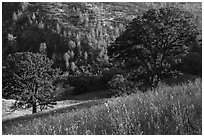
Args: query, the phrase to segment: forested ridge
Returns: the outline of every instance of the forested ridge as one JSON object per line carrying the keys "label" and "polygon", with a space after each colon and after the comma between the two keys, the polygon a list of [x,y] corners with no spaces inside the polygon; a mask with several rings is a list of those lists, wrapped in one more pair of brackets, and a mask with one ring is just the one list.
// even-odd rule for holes
{"label": "forested ridge", "polygon": [[[107,48],[125,29],[125,28],[131,20],[145,11],[150,8],[157,8],[168,5],[175,5],[191,11],[195,15],[194,17],[199,27],[201,28],[201,11],[198,3],[126,3],[3,3],[3,59],[9,54],[15,52],[21,52],[25,51],[38,52],[45,50],[48,57],[54,60],[56,66],[61,68],[64,71],[68,71],[76,67],[80,70],[81,65],[88,66],[88,64],[106,64],[109,60],[107,54]],[[8,36],[13,36],[16,40],[11,42],[8,40]],[[43,50],[43,42],[45,45]]]}

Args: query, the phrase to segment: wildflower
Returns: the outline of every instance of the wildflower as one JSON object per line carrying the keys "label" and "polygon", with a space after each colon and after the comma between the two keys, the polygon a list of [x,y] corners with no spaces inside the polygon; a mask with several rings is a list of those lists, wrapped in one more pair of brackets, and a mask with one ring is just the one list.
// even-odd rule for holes
{"label": "wildflower", "polygon": [[108,107],[108,105],[109,104],[105,103],[105,106]]}
{"label": "wildflower", "polygon": [[8,34],[8,41],[12,41],[16,39],[17,38],[12,35],[12,34]]}

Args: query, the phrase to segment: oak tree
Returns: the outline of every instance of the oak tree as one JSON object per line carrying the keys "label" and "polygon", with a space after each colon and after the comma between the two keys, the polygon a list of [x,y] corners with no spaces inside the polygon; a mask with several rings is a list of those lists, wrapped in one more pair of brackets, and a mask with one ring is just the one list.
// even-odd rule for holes
{"label": "oak tree", "polygon": [[174,75],[177,73],[173,66],[181,62],[181,57],[186,55],[189,49],[196,37],[197,33],[197,28],[195,23],[190,13],[181,9],[173,7],[168,7],[170,8],[151,9],[146,12],[141,16],[138,16],[130,23],[125,32],[120,36],[116,39],[115,43],[111,45],[108,49],[108,53],[114,62],[118,62],[122,64],[131,69],[130,77],[139,82],[142,86],[149,87],[156,87],[159,81],[164,78]]}
{"label": "oak tree", "polygon": [[25,107],[27,108],[32,107],[32,112],[35,113],[37,112],[37,107],[43,105],[48,105],[53,104],[54,99],[55,95],[57,95],[55,91],[55,86],[53,82],[58,75],[60,70],[56,69],[52,68],[53,61],[48,58],[44,55],[39,53],[23,52],[18,52],[16,53],[8,56],[6,61],[6,65],[3,68],[3,79],[6,80],[8,76],[10,77],[10,81],[4,81],[3,84],[3,93],[8,92],[10,91],[8,90],[15,90],[15,92],[12,92],[13,96],[17,100],[16,105],[16,107]]}

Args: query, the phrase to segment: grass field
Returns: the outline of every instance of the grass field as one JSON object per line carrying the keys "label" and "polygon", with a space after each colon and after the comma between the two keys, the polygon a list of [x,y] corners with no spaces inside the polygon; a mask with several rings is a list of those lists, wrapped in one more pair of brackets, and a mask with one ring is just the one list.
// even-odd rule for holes
{"label": "grass field", "polygon": [[149,91],[146,93],[138,93],[123,97],[113,98],[98,104],[88,107],[77,108],[70,111],[65,109],[63,112],[56,112],[51,115],[47,115],[42,117],[34,117],[30,119],[25,119],[9,121],[2,124],[3,127],[2,134],[15,134],[32,135],[36,134],[40,135],[44,134],[59,135],[65,135],[69,134],[73,135],[90,134],[116,134],[125,135],[132,134],[136,135],[141,134],[151,135],[160,134],[168,134],[172,135],[179,134],[185,135],[202,134],[202,84],[201,79],[194,80],[196,81],[176,86],[172,86],[161,85],[154,91]]}

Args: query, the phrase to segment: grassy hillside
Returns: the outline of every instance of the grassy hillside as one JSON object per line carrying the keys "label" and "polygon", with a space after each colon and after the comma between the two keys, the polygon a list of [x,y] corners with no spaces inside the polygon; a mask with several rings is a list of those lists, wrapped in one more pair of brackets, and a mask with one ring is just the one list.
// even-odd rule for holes
{"label": "grassy hillside", "polygon": [[139,93],[124,97],[115,98],[108,100],[108,102],[97,105],[90,108],[84,108],[72,110],[71,112],[68,110],[61,113],[56,112],[55,114],[49,115],[42,117],[34,118],[27,120],[14,120],[11,122],[7,122],[3,123],[3,127],[2,134],[36,134],[40,135],[45,134],[58,134],[56,135],[64,134],[62,135],[70,134],[74,135],[79,134],[121,134],[125,135],[130,134],[174,134],[181,134],[185,135],[190,134],[202,134],[202,84],[201,79],[197,79],[196,81],[185,84],[172,87],[168,86],[162,86],[158,87],[155,91],[149,91],[146,93]]}

